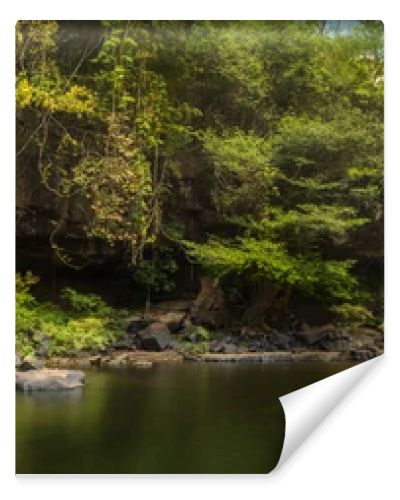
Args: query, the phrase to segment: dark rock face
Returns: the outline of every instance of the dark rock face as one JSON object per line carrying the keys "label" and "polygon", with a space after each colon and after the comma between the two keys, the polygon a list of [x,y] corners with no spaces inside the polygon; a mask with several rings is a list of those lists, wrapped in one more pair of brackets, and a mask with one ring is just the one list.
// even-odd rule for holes
{"label": "dark rock face", "polygon": [[32,370],[16,373],[16,386],[17,390],[26,391],[53,391],[68,390],[82,387],[85,380],[85,375],[82,371],[50,369],[43,368],[43,369]]}
{"label": "dark rock face", "polygon": [[141,329],[142,330],[148,326],[150,322],[148,320],[140,319],[137,319],[130,321],[126,329],[127,333],[134,334],[138,333]]}
{"label": "dark rock face", "polygon": [[[287,333],[273,332],[267,342],[267,341],[264,342],[272,348],[278,350],[282,350],[286,351],[291,349],[295,343],[293,337]],[[262,347],[264,347],[262,342],[260,342]]]}
{"label": "dark rock face", "polygon": [[327,324],[327,325],[312,327],[297,332],[294,334],[308,346],[315,344],[330,334],[335,334],[335,328],[332,324]]}
{"label": "dark rock face", "polygon": [[166,349],[170,346],[172,341],[172,337],[168,328],[166,324],[157,322],[151,324],[146,328],[137,333],[135,338],[135,342],[138,348],[145,350],[154,351],[161,351]]}

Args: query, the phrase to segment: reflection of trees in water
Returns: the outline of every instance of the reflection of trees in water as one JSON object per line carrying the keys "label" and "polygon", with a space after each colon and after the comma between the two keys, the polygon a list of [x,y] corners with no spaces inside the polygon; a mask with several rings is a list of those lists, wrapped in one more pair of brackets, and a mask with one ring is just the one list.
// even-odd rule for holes
{"label": "reflection of trees in water", "polygon": [[150,370],[102,370],[87,372],[87,385],[83,390],[55,393],[17,394],[17,455],[19,472],[75,473],[216,472],[266,472],[274,467],[279,457],[284,434],[284,415],[277,397],[346,368],[340,364],[306,365],[219,365],[183,363],[179,364],[157,364]]}
{"label": "reflection of trees in water", "polygon": [[75,403],[76,404],[81,403],[84,397],[84,388],[78,387],[70,390],[60,391],[30,391],[23,394],[23,397],[33,398],[35,400],[50,403],[58,404],[61,402]]}

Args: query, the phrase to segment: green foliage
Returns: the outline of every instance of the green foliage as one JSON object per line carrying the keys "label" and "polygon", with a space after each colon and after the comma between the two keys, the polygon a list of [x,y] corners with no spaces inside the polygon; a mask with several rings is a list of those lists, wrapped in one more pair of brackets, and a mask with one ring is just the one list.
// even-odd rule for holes
{"label": "green foliage", "polygon": [[204,150],[213,168],[214,189],[213,196],[218,213],[224,216],[228,217],[244,211],[249,214],[259,214],[265,211],[269,196],[273,191],[274,179],[276,171],[270,164],[270,146],[265,140],[252,133],[245,133],[237,129],[225,131],[219,136],[209,129],[202,137]]}
{"label": "green foliage", "polygon": [[[100,318],[88,316],[75,319],[69,319],[62,322],[60,317],[57,321],[49,321],[47,314],[42,321],[42,328],[50,340],[49,355],[69,354],[77,351],[103,348],[116,337],[107,327],[107,320]],[[54,313],[50,316],[54,317]]]}
{"label": "green foliage", "polygon": [[30,288],[39,281],[39,278],[28,271],[25,275],[18,273],[16,275],[16,345],[17,351],[24,355],[32,354],[32,348],[30,342],[29,336],[34,331],[40,327],[40,321],[36,311],[37,303],[31,292]]}
{"label": "green foliage", "polygon": [[[89,239],[99,239],[129,255],[129,266],[139,287],[157,291],[171,292],[177,265],[173,255],[160,247],[181,245],[185,235],[188,257],[201,264],[206,272],[220,280],[236,277],[254,289],[271,284],[337,305],[344,303],[366,305],[364,280],[358,280],[356,263],[372,257],[375,269],[382,264],[383,186],[383,27],[379,22],[361,21],[344,31],[331,22],[307,21],[115,21],[97,23],[93,42],[82,50],[80,37],[63,39],[63,21],[21,21],[16,28],[17,58],[18,168],[25,169],[37,157],[42,184],[54,196],[55,206],[63,206],[51,237],[51,246],[62,261],[73,266],[72,259],[56,240],[69,209],[78,211],[84,221],[81,228]],[[92,299],[66,293],[75,314],[93,315]],[[20,316],[19,325],[32,320]],[[108,317],[96,311],[95,317]]]}
{"label": "green foliage", "polygon": [[351,298],[358,281],[350,274],[352,261],[328,261],[320,259],[317,255],[306,257],[290,255],[282,244],[266,240],[258,240],[247,238],[240,238],[233,242],[213,239],[205,244],[186,243],[189,254],[204,266],[206,270],[218,280],[232,274],[241,276],[245,280],[249,280],[255,282],[268,281],[289,287],[294,287],[306,295],[323,300],[341,299],[345,300]]}
{"label": "green foliage", "polygon": [[184,330],[179,336],[179,350],[186,355],[193,356],[197,357],[209,351],[209,347],[210,335],[209,331],[205,328],[201,326],[196,325],[192,325],[184,329]]}
{"label": "green foliage", "polygon": [[16,350],[23,356],[34,353],[39,337],[44,333],[49,339],[49,355],[67,354],[78,351],[103,348],[115,338],[117,334],[115,327],[117,323],[117,314],[98,296],[94,294],[82,294],[70,288],[65,288],[61,294],[66,304],[65,308],[49,303],[38,303],[33,296],[30,289],[40,279],[29,272],[24,276],[17,274],[16,279]]}
{"label": "green foliage", "polygon": [[267,233],[276,237],[284,239],[289,243],[295,243],[299,242],[302,249],[309,250],[316,247],[319,241],[323,241],[339,245],[347,242],[350,237],[352,231],[366,224],[369,220],[365,218],[357,217],[357,213],[356,208],[336,205],[326,205],[303,204],[295,206],[296,208],[285,212],[281,209],[271,210],[271,216],[270,220],[264,222],[260,229]]}
{"label": "green foliage", "polygon": [[190,341],[194,343],[200,343],[209,342],[210,338],[210,334],[208,330],[201,326],[193,325],[186,328],[185,329],[180,336],[180,339],[186,341]]}
{"label": "green foliage", "polygon": [[61,297],[69,308],[73,311],[80,314],[91,314],[97,317],[106,317],[111,315],[111,308],[105,303],[101,297],[95,294],[86,294],[80,293],[73,289],[67,287],[61,290]]}
{"label": "green foliage", "polygon": [[17,109],[22,109],[30,107],[49,113],[60,112],[77,115],[92,114],[96,103],[94,93],[85,86],[74,84],[67,79],[63,78],[54,59],[54,55],[56,47],[55,36],[58,30],[58,24],[54,21],[19,21],[16,26],[16,43],[17,71],[16,86],[16,101]]}
{"label": "green foliage", "polygon": [[205,354],[209,351],[209,343],[207,342],[200,342],[196,343],[188,342],[181,342],[179,345],[179,349],[183,354],[196,357]]}
{"label": "green foliage", "polygon": [[353,327],[357,327],[361,325],[370,324],[374,324],[374,320],[373,315],[367,308],[359,304],[347,303],[348,302],[333,306],[332,305],[331,310],[335,314],[335,319],[339,326]]}
{"label": "green foliage", "polygon": [[173,290],[175,286],[174,279],[174,275],[178,269],[177,264],[174,258],[172,249],[168,247],[160,246],[154,254],[152,259],[143,259],[137,266],[133,276],[136,283],[153,291],[160,292],[169,292]]}

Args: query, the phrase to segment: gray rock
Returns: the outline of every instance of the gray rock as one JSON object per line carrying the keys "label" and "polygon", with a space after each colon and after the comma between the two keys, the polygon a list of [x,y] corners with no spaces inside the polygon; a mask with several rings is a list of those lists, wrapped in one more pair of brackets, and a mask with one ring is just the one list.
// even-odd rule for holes
{"label": "gray rock", "polygon": [[335,327],[330,324],[326,324],[328,325],[319,326],[306,329],[301,331],[295,332],[295,335],[299,338],[308,346],[317,343],[330,334],[335,332]]}
{"label": "gray rock", "polygon": [[148,320],[140,319],[135,319],[131,321],[128,324],[126,329],[127,333],[135,334],[142,330],[148,326],[150,322]]}
{"label": "gray rock", "polygon": [[233,354],[238,352],[238,348],[236,345],[229,343],[225,343],[223,346],[223,352],[227,354]]}
{"label": "gray rock", "polygon": [[42,369],[32,370],[20,372],[16,372],[16,386],[17,390],[26,391],[55,391],[75,389],[83,386],[85,379],[85,374],[81,371],[71,370],[48,369],[44,368]]}
{"label": "gray rock", "polygon": [[347,351],[349,346],[349,342],[345,339],[339,339],[331,340],[327,338],[319,342],[319,346],[323,349],[327,350],[328,351]]}
{"label": "gray rock", "polygon": [[269,340],[270,344],[280,350],[290,350],[291,347],[293,343],[293,337],[284,333],[274,332]]}
{"label": "gray rock", "polygon": [[209,344],[209,351],[212,352],[218,352],[218,347],[220,346],[220,342],[217,340],[211,340]]}
{"label": "gray rock", "polygon": [[158,315],[153,319],[157,322],[160,322],[166,324],[171,332],[177,332],[183,328],[183,323],[186,316],[186,312],[174,311],[167,312]]}
{"label": "gray rock", "polygon": [[152,323],[145,329],[140,331],[136,336],[135,341],[137,346],[142,349],[152,351],[161,351],[167,349],[171,345],[172,337],[168,328],[166,324],[162,323]]}

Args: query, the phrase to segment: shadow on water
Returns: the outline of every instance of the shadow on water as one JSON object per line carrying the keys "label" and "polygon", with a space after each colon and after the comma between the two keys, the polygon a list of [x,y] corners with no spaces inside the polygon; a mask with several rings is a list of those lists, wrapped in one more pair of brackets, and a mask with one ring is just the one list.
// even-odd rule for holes
{"label": "shadow on water", "polygon": [[278,397],[347,368],[349,364],[263,365],[202,364],[179,363],[155,365],[152,370],[92,370],[87,372],[87,386],[82,390],[54,393],[17,394],[17,420],[16,425],[17,473],[264,473],[273,469],[279,458],[284,436],[284,415]]}

